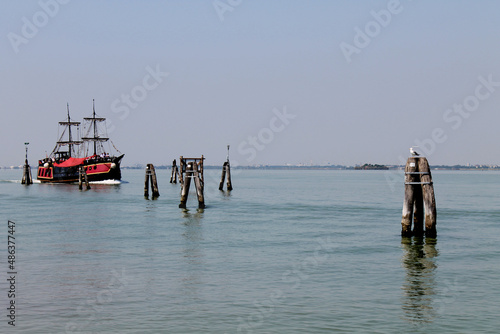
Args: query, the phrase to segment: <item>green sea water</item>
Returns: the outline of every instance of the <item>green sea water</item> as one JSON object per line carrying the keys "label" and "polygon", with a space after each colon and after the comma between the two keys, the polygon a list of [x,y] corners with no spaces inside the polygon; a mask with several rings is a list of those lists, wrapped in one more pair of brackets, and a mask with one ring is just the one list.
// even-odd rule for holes
{"label": "green sea water", "polygon": [[[402,239],[400,235],[404,185],[402,174],[389,171],[336,171],[314,170],[299,171],[233,170],[233,192],[218,191],[219,170],[206,170],[206,208],[198,211],[195,193],[189,195],[188,210],[179,209],[180,186],[168,183],[170,170],[158,170],[160,197],[156,200],[143,198],[144,170],[122,170],[123,182],[116,184],[93,184],[91,190],[79,191],[77,185],[20,184],[21,171],[1,169],[0,177],[0,332],[39,333],[497,333],[500,325],[500,172],[433,172],[437,206],[437,239]],[[9,220],[15,223],[15,298],[9,298],[8,225]],[[15,300],[15,327],[9,324],[9,306]]]}

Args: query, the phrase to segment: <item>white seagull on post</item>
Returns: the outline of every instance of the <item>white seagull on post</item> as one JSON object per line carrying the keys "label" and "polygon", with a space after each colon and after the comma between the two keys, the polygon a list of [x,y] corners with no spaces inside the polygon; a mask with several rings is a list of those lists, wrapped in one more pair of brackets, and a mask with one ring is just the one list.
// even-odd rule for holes
{"label": "white seagull on post", "polygon": [[412,156],[419,156],[420,154],[416,152],[413,148],[412,146],[410,149],[410,154],[411,152]]}

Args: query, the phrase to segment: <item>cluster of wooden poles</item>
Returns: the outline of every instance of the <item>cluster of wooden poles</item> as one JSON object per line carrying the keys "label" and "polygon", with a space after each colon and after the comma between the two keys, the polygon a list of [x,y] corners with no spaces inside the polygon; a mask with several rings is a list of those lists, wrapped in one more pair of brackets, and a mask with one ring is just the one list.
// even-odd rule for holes
{"label": "cluster of wooden poles", "polygon": [[[424,236],[424,216],[425,218],[425,236],[433,238],[436,237],[436,205],[432,178],[428,162],[425,157],[416,156],[408,158],[405,168],[405,194],[402,215],[402,236],[406,237],[413,236]],[[411,228],[413,222],[413,232]]]}
{"label": "cluster of wooden poles", "polygon": [[[193,179],[196,190],[199,208],[205,208],[204,189],[204,170],[203,163],[205,159],[202,154],[201,158],[186,158],[182,156],[179,158],[180,164],[178,168],[176,160],[173,161],[170,183],[177,183],[178,178],[181,185],[181,200],[178,208],[186,208],[191,182]],[[147,164],[144,191],[144,196],[149,199],[149,183],[153,191],[152,196],[153,199],[157,198],[159,194],[155,170],[153,164]],[[221,181],[219,186],[219,190],[223,190],[224,183],[227,178],[227,190],[230,191],[233,189],[230,175],[230,166],[229,159],[223,164]]]}
{"label": "cluster of wooden poles", "polygon": [[23,167],[23,174],[22,178],[21,183],[27,185],[33,184],[31,169],[28,163],[28,162],[27,158]]}
{"label": "cluster of wooden poles", "polygon": [[80,166],[79,169],[79,189],[82,190],[83,188],[83,184],[85,184],[87,190],[90,190],[91,188],[90,184],[89,183],[87,174],[85,169],[84,166]]}

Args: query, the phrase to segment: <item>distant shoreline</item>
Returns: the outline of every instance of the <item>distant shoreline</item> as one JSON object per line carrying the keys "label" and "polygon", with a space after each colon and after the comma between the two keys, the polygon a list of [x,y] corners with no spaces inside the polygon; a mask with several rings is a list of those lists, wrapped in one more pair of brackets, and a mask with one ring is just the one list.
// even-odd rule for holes
{"label": "distant shoreline", "polygon": [[[370,170],[404,170],[405,166],[403,165],[378,165],[375,167],[363,168],[363,166],[358,165],[354,166],[334,165],[322,166],[324,165],[312,165],[308,166],[292,165],[259,165],[255,166],[232,166],[232,169],[253,170],[355,170],[359,171]],[[472,171],[485,170],[500,170],[500,166],[476,165],[471,166],[457,165],[432,165],[429,167],[433,170],[468,170]],[[123,169],[142,169],[147,166],[138,165],[136,166],[122,166]],[[205,165],[203,169],[221,169],[223,166],[213,165]],[[157,169],[171,169],[171,166],[167,165],[154,166]]]}
{"label": "distant shoreline", "polygon": [[[404,170],[405,166],[403,165],[398,166],[394,165],[386,165],[387,168],[382,168],[362,169],[361,166],[344,166],[340,165],[330,166],[315,165],[311,166],[300,166],[278,165],[261,165],[257,166],[232,166],[232,169],[253,170],[357,170],[361,171],[366,170]],[[484,170],[500,170],[500,166],[490,166],[482,165],[467,166],[453,165],[454,166],[441,165],[431,166],[431,170],[469,170],[473,171]],[[122,169],[143,169],[147,166],[122,166]],[[221,169],[223,166],[209,165],[205,165],[203,169]],[[164,165],[155,166],[156,169],[171,169],[171,166]]]}
{"label": "distant shoreline", "polygon": [[[368,170],[404,170],[405,166],[403,165],[380,165],[380,167],[364,168],[360,165],[353,166],[333,165],[324,166],[322,165],[311,165],[307,166],[295,165],[258,165],[256,166],[232,166],[233,169],[252,170],[357,170],[361,171]],[[478,165],[464,166],[466,165],[430,165],[431,170],[441,170],[464,171],[500,170],[500,166]],[[122,169],[144,169],[147,165],[133,165],[131,166],[121,166]],[[205,165],[203,169],[221,169],[223,166],[213,165]],[[157,165],[155,169],[171,169],[171,165]],[[0,169],[22,169],[22,166],[9,166],[11,167],[2,166]],[[31,169],[37,169],[39,166],[31,166]]]}

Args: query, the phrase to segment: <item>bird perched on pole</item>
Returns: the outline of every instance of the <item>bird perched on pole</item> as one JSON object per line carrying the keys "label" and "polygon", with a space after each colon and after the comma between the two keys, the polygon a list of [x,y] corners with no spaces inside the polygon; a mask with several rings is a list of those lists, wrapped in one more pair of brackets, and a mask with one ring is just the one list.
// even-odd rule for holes
{"label": "bird perched on pole", "polygon": [[419,156],[420,154],[416,152],[413,148],[412,146],[410,149],[410,154],[411,152],[412,156]]}

